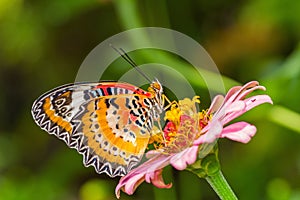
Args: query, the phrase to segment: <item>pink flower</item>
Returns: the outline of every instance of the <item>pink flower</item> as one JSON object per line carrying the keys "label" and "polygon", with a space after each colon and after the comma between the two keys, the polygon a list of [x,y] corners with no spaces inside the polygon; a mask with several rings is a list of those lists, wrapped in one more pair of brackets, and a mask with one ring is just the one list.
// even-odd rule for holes
{"label": "pink flower", "polygon": [[198,112],[194,103],[200,103],[199,97],[195,97],[191,100],[187,99],[182,100],[172,106],[170,110],[166,112],[165,120],[169,120],[163,130],[164,142],[160,147],[155,150],[150,151],[145,154],[148,160],[136,168],[120,179],[115,191],[119,199],[121,190],[128,194],[133,194],[136,188],[144,181],[152,184],[159,188],[170,188],[173,184],[165,184],[162,177],[162,171],[164,167],[170,164],[178,170],[184,170],[189,165],[193,164],[197,158],[204,144],[208,144],[213,143],[216,139],[225,137],[238,142],[247,143],[256,134],[256,127],[246,122],[237,122],[227,125],[231,121],[251,109],[263,103],[272,103],[271,98],[267,95],[258,95],[247,98],[245,97],[256,89],[265,90],[265,87],[261,86],[255,80],[242,86],[238,86],[231,88],[225,97],[219,95],[214,98],[210,107],[207,111]]}

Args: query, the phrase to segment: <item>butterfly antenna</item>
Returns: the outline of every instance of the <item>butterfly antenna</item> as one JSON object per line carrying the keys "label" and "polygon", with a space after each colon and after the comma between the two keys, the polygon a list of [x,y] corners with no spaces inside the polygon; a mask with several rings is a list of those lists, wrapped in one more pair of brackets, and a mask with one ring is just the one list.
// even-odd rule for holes
{"label": "butterfly antenna", "polygon": [[150,78],[141,70],[138,66],[129,56],[125,51],[121,48],[118,49],[111,44],[109,45],[119,54],[121,54],[119,55],[123,57],[122,58],[128,62],[132,67],[138,71],[138,73],[140,73],[147,81],[152,82]]}

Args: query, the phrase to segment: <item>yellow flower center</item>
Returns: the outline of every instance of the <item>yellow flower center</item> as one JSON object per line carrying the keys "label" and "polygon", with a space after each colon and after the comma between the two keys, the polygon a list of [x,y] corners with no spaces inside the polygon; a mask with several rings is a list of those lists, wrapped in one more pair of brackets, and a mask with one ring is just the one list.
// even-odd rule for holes
{"label": "yellow flower center", "polygon": [[197,96],[192,99],[192,100],[187,98],[174,103],[170,106],[170,110],[166,111],[164,119],[166,122],[166,124],[163,131],[156,128],[155,129],[156,134],[152,134],[149,144],[153,143],[155,149],[160,150],[164,153],[169,154],[173,153],[177,153],[189,147],[193,144],[194,140],[200,136],[200,132],[202,128],[206,126],[211,119],[212,116],[207,114],[207,110],[205,110],[198,112],[195,105],[200,103],[199,97]]}

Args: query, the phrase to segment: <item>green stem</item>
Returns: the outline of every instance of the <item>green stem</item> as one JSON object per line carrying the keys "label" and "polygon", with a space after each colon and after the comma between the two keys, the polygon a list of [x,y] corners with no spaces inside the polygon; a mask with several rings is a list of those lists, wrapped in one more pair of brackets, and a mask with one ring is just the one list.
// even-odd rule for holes
{"label": "green stem", "polygon": [[217,194],[221,200],[236,200],[238,199],[235,195],[233,191],[227,182],[222,173],[220,169],[218,172],[212,175],[206,177],[206,179],[207,181]]}

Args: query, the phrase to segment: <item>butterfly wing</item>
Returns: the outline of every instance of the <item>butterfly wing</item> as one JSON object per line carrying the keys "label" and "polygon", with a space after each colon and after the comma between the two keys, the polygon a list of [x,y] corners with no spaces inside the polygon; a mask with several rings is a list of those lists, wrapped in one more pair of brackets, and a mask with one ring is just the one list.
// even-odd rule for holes
{"label": "butterfly wing", "polygon": [[126,83],[106,82],[100,83],[81,83],[65,85],[48,92],[35,101],[32,108],[32,114],[35,121],[41,128],[51,134],[55,135],[60,139],[64,140],[69,147],[74,148],[83,156],[83,162],[85,166],[93,166],[98,173],[106,173],[111,177],[124,175],[139,163],[147,145],[153,124],[153,107],[152,94],[134,86]]}

